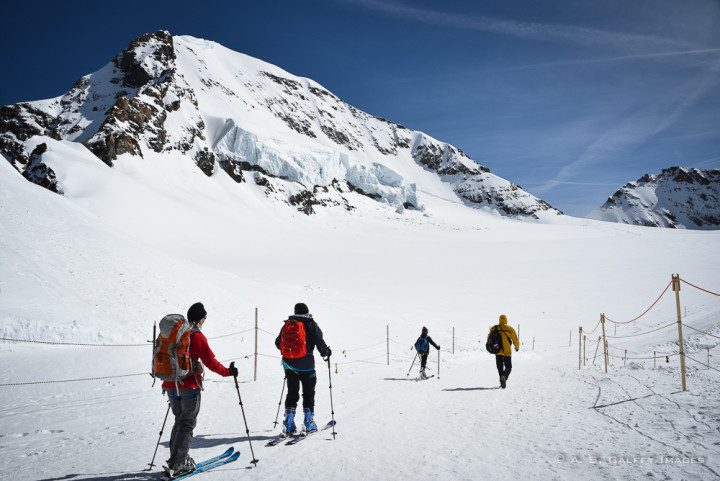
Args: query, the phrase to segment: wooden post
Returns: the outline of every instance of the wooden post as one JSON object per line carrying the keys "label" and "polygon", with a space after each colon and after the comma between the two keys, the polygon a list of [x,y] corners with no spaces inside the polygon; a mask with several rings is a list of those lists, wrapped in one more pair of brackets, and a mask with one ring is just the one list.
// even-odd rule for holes
{"label": "wooden post", "polygon": [[569,343],[569,347],[571,347],[572,339],[572,329],[570,330]]}
{"label": "wooden post", "polygon": [[440,361],[440,352],[441,352],[438,348],[438,353],[437,351],[438,357],[438,373],[437,378],[439,381],[440,377],[440,366],[441,368]]}
{"label": "wooden post", "polygon": [[625,349],[624,363],[624,367],[626,365],[627,357],[627,349]]}
{"label": "wooden post", "polygon": [[255,311],[255,343],[254,366],[254,381],[257,381],[257,376],[258,354],[258,309],[256,306]]}
{"label": "wooden post", "polygon": [[606,337],[605,328],[605,318],[604,314],[601,314],[602,334],[604,350],[605,367],[605,371],[607,374],[608,370],[608,354]]}
{"label": "wooden post", "polygon": [[677,317],[680,353],[681,368],[682,386],[683,391],[687,391],[686,381],[686,377],[685,356],[682,329],[681,307],[679,294],[680,290],[680,279],[679,274],[672,276],[673,289],[676,295]]}
{"label": "wooden post", "polygon": [[586,362],[587,358],[586,353],[586,344],[587,336],[583,336],[583,366],[586,366]]}
{"label": "wooden post", "polygon": [[602,338],[599,335],[596,347],[596,349],[593,361],[593,366],[595,363],[595,362],[597,354],[600,344]]}
{"label": "wooden post", "polygon": [[386,333],[387,353],[387,364],[389,367],[390,359],[390,353],[389,334],[389,325],[387,325],[386,328],[387,328]]}
{"label": "wooden post", "polygon": [[452,330],[452,354],[454,354],[455,340],[455,327],[453,327]]}
{"label": "wooden post", "polygon": [[535,341],[535,337],[533,337],[532,352],[534,352]]}
{"label": "wooden post", "polygon": [[578,369],[580,370],[582,367],[582,327],[579,327],[579,362]]}

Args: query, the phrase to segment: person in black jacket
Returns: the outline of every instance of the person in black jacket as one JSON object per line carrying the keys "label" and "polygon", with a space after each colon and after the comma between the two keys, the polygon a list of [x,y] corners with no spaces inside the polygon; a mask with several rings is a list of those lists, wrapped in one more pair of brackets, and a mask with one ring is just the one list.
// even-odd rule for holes
{"label": "person in black jacket", "polygon": [[[283,351],[283,332],[288,324],[294,322],[301,323],[305,333],[305,340],[306,354],[302,357],[287,357],[283,353],[283,364],[287,386],[287,395],[285,401],[285,415],[283,423],[283,433],[287,436],[297,433],[297,429],[294,421],[297,404],[299,400],[300,385],[302,385],[303,399],[304,429],[306,433],[317,431],[317,426],[314,420],[314,404],[315,388],[317,380],[313,351],[316,346],[323,359],[329,359],[332,352],[323,339],[323,333],[311,315],[305,303],[297,303],[294,308],[294,314],[287,319],[275,342],[277,348]],[[286,339],[285,344],[289,343]]]}
{"label": "person in black jacket", "polygon": [[417,351],[421,361],[420,368],[420,379],[426,379],[426,374],[425,370],[429,353],[429,344],[433,345],[437,350],[440,350],[440,346],[434,343],[432,339],[428,334],[428,330],[426,327],[422,327],[421,335],[418,339],[415,344],[415,348]]}

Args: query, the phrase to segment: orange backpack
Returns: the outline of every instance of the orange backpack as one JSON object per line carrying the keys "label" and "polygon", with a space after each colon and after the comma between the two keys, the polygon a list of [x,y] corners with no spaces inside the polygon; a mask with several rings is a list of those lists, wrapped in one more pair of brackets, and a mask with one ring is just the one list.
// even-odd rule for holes
{"label": "orange backpack", "polygon": [[190,355],[190,344],[193,327],[181,314],[166,315],[159,323],[160,333],[155,342],[153,353],[152,376],[165,381],[179,382],[193,374],[193,365]]}
{"label": "orange backpack", "polygon": [[303,322],[295,320],[287,319],[281,333],[281,337],[280,348],[282,356],[289,359],[298,359],[307,356],[307,348],[305,326]]}

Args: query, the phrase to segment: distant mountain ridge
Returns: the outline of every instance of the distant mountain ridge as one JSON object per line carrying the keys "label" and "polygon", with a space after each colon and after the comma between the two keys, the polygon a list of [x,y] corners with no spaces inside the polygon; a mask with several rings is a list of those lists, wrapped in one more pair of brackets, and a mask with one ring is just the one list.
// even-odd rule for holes
{"label": "distant mountain ridge", "polygon": [[628,183],[616,192],[600,207],[589,214],[588,218],[606,221],[656,227],[699,229],[720,229],[720,169],[706,170],[684,167],[672,167],[662,170],[662,174],[647,174],[636,181]]}
{"label": "distant mountain ridge", "polygon": [[53,141],[83,145],[110,168],[123,154],[149,158],[155,155],[183,156],[191,159],[206,176],[226,174],[237,183],[252,182],[263,188],[268,198],[295,206],[309,215],[322,206],[356,209],[355,195],[365,195],[400,212],[406,209],[424,210],[416,179],[425,171],[435,176],[469,207],[485,208],[504,216],[535,219],[558,216],[561,212],[510,182],[495,175],[454,146],[354,108],[312,80],[291,75],[278,67],[230,50],[213,42],[161,31],[135,39],[105,67],[78,80],[66,95],[52,99],[14,104],[0,108],[0,153],[28,180],[60,194],[66,189],[57,171],[62,163],[50,165],[44,158]]}

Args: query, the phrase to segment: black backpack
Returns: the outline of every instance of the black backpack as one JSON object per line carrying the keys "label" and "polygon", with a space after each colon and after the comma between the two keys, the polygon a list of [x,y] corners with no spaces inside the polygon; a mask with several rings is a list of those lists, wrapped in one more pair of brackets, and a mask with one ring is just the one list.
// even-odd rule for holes
{"label": "black backpack", "polygon": [[486,345],[486,349],[489,353],[494,354],[498,354],[502,349],[502,339],[498,325],[496,325],[491,332],[487,340]]}

